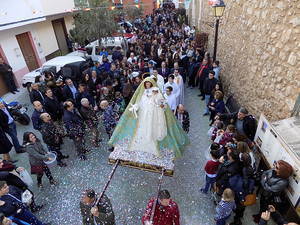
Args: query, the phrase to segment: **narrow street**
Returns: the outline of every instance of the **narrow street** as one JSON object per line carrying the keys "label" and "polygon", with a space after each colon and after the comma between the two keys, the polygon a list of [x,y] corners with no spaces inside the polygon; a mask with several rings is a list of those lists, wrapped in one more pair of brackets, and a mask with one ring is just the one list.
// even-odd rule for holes
{"label": "narrow street", "polygon": [[[98,148],[93,148],[86,161],[79,161],[75,156],[73,144],[70,140],[66,139],[63,148],[63,152],[69,154],[70,158],[66,161],[69,167],[64,168],[56,167],[51,169],[56,179],[60,183],[58,187],[51,187],[48,182],[47,178],[43,176],[44,189],[39,191],[34,183],[33,191],[36,195],[37,203],[47,205],[38,215],[42,220],[52,222],[53,225],[81,225],[81,220],[79,206],[81,191],[90,188],[101,191],[105,183],[112,168],[107,162],[109,153],[106,144],[107,138],[104,135],[102,145]],[[207,117],[202,116],[204,104],[199,99],[197,90],[186,89],[186,107],[190,113],[191,125],[189,136],[192,144],[186,149],[184,156],[176,161],[175,166],[175,177],[164,177],[162,187],[169,190],[174,200],[179,204],[181,216],[182,225],[204,225],[213,224],[213,215],[215,207],[209,197],[199,193],[199,189],[204,180],[203,165],[206,160],[206,150],[209,144],[206,134],[208,127]],[[141,218],[149,198],[156,195],[157,185],[159,174],[152,173],[120,166],[118,167],[107,193],[112,202],[118,225],[135,225],[140,224]],[[19,160],[18,166],[24,166],[30,172],[27,153],[20,155],[13,155],[13,157]],[[32,130],[39,135],[30,125],[24,126],[18,125],[18,134],[20,141],[24,131]],[[29,103],[28,93],[26,91],[16,100]],[[30,116],[33,108],[29,105]]]}
{"label": "narrow street", "polygon": [[[275,224],[273,215],[278,213],[281,223],[299,222],[300,210],[300,155],[299,140],[300,86],[299,82],[300,66],[300,22],[299,18],[300,8],[297,1],[276,1],[176,0],[105,0],[101,1],[79,0],[49,1],[33,0],[5,0],[1,2],[0,29],[0,151],[2,157],[1,212],[6,217],[1,220],[11,220],[13,224],[72,225],[90,225],[94,224],[127,225],[153,224],[158,225],[179,225],[177,204],[179,208],[180,225],[212,225],[216,224],[237,225]],[[142,155],[143,160],[138,162],[137,157],[129,157],[133,162],[143,164],[149,160],[147,153],[157,154],[166,147],[177,153],[187,141],[183,130],[189,130],[190,145],[186,147],[182,157],[175,160],[174,177],[163,176],[161,188],[169,191],[172,199],[177,205],[171,201],[168,193],[160,192],[158,204],[153,206],[157,218],[150,217],[151,199],[157,197],[160,174],[122,166],[118,166],[105,193],[111,201],[115,217],[114,221],[109,202],[99,204],[93,193],[82,195],[85,190],[92,189],[101,194],[114,165],[109,164],[110,147],[108,141],[115,146],[119,145]],[[14,186],[26,190],[29,182],[19,184],[22,169],[16,167],[24,167],[31,175],[33,183],[29,188],[35,196],[28,209],[21,191],[14,193]],[[207,184],[215,182],[215,176],[222,200],[217,200],[203,189],[207,178]],[[214,131],[219,137],[208,138],[209,115],[216,120]],[[55,158],[46,153],[46,149],[57,152],[57,165],[46,167],[45,162]],[[163,112],[166,104],[174,111],[183,129],[173,120],[171,111]],[[27,108],[27,114],[31,118],[35,107],[34,116],[28,125],[23,125],[22,118],[28,123],[23,107]],[[211,140],[217,144],[216,151],[210,151]],[[29,131],[35,134],[26,134],[23,144],[23,134]],[[129,148],[123,143],[131,139]],[[64,126],[67,132],[61,132],[60,126]],[[147,206],[147,215],[142,218]],[[41,140],[44,150],[36,138]],[[200,90],[204,101],[199,98]],[[131,107],[124,108],[129,102]],[[189,119],[184,109],[189,112]]]}

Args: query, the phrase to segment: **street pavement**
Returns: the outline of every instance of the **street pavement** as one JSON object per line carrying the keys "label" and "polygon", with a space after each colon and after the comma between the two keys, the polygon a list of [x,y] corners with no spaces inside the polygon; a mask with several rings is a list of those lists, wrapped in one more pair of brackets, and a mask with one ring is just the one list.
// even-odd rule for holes
{"label": "street pavement", "polygon": [[[45,206],[37,215],[42,221],[49,222],[53,225],[82,225],[79,207],[79,203],[82,191],[88,188],[92,188],[100,192],[107,180],[113,166],[108,164],[108,159],[109,153],[107,143],[107,137],[102,127],[100,128],[103,140],[99,148],[90,147],[92,152],[88,154],[88,160],[84,161],[79,161],[76,156],[73,143],[68,139],[64,139],[64,143],[62,152],[71,156],[65,162],[69,165],[65,168],[55,167],[51,168],[54,178],[59,182],[58,186],[52,187],[44,175],[43,180],[44,188],[40,190],[36,187],[36,178],[33,174],[34,184],[31,188],[34,191],[37,204],[45,204]],[[208,123],[208,117],[203,117],[204,107],[204,102],[197,96],[198,92],[196,89],[186,89],[185,97],[186,107],[190,114],[190,120],[191,124],[190,129],[189,136],[191,143],[186,149],[183,157],[175,161],[175,173],[174,177],[163,177],[162,188],[169,190],[173,199],[178,203],[181,217],[181,225],[210,225],[214,224],[213,218],[215,206],[209,195],[205,195],[199,192],[199,188],[203,186],[205,177],[203,169],[205,163],[209,156],[207,150],[210,143],[207,137]],[[158,174],[130,168],[119,166],[106,193],[111,200],[116,218],[116,225],[136,225],[141,224],[141,218],[148,201],[152,197],[157,195]],[[27,91],[23,88],[18,95],[13,95],[9,94],[3,97],[7,101],[17,100],[22,103],[28,104],[28,113],[31,117],[32,110]],[[30,172],[27,153],[16,155],[13,150],[11,153],[13,159],[18,159],[17,165],[25,167]],[[33,130],[32,125],[24,126],[17,124],[19,141],[22,141],[22,136],[25,131],[33,131],[40,137],[39,133]],[[251,211],[255,211],[255,206],[246,210],[245,220],[244,224],[249,225],[255,224],[251,220]]]}

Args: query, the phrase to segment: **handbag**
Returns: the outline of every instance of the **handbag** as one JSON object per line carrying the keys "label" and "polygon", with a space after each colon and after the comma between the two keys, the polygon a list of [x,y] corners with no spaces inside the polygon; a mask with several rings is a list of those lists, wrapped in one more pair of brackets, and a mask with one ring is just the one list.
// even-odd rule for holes
{"label": "handbag", "polygon": [[33,195],[32,194],[29,190],[25,190],[22,194],[21,199],[22,199],[22,203],[27,204],[25,205],[30,205],[32,203],[32,199]]}
{"label": "handbag", "polygon": [[244,201],[241,203],[245,206],[250,206],[256,204],[256,194],[254,193],[252,194],[250,194],[246,195]]}
{"label": "handbag", "polygon": [[25,169],[21,171],[20,172],[19,174],[22,181],[29,186],[31,186],[33,184],[33,180],[32,177],[31,177],[26,169]]}
{"label": "handbag", "polygon": [[31,165],[31,174],[43,174],[44,170],[43,167],[44,169],[44,165]]}

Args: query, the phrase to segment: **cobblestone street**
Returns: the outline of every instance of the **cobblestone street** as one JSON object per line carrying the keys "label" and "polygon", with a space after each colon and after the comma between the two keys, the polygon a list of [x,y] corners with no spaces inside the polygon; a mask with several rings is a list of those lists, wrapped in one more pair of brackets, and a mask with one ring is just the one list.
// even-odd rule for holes
{"label": "cobblestone street", "polygon": [[[51,169],[55,177],[60,185],[56,187],[51,187],[46,177],[43,178],[44,187],[42,190],[38,190],[35,183],[33,188],[38,204],[47,204],[37,215],[44,221],[50,222],[54,225],[82,225],[79,207],[79,202],[82,191],[88,188],[93,188],[98,191],[101,191],[108,177],[112,167],[108,162],[107,138],[104,135],[102,145],[98,148],[93,148],[86,161],[80,161],[76,159],[73,143],[68,139],[66,139],[63,147],[63,152],[69,154],[70,158],[66,162],[69,166],[65,168],[56,167]],[[179,204],[182,225],[207,225],[214,224],[213,217],[215,206],[209,196],[201,194],[199,190],[204,181],[204,177],[203,166],[208,157],[206,151],[209,145],[206,133],[208,129],[208,117],[203,117],[202,114],[204,110],[204,103],[197,95],[199,90],[193,89],[186,89],[186,107],[190,114],[191,124],[189,136],[191,141],[191,145],[186,150],[183,157],[175,161],[175,173],[174,177],[164,177],[162,187],[169,190],[173,199]],[[157,186],[159,174],[152,173],[125,167],[119,166],[108,189],[107,194],[111,200],[116,217],[117,225],[134,225],[141,224],[141,218],[149,198],[156,195]],[[29,171],[29,166],[27,154],[15,155],[13,152],[12,157],[19,160],[17,166],[25,166]],[[22,140],[22,135],[24,131],[33,130],[31,123],[29,126],[18,126],[18,131],[19,139]],[[23,94],[19,95],[18,101],[25,102],[29,102],[27,91],[23,90]],[[29,116],[32,111],[32,106],[29,106]],[[246,225],[251,225],[251,222],[247,222]]]}

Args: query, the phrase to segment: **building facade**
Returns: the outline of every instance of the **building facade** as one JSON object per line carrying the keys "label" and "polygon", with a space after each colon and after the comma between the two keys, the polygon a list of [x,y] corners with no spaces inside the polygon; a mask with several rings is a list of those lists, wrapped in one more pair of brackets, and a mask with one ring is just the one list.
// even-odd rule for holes
{"label": "building facade", "polygon": [[[2,0],[0,4],[0,57],[13,68],[16,80],[20,86],[20,83],[23,75],[39,67],[47,60],[57,55],[65,54],[68,50],[67,41],[67,36],[69,31],[73,26],[72,10],[74,9],[74,0],[66,0],[62,1],[58,0]],[[1,77],[0,80],[0,95],[3,95],[6,91]]]}
{"label": "building facade", "polygon": [[[239,104],[247,107],[251,113],[258,116],[260,113],[264,113],[270,120],[277,120],[289,117],[300,91],[300,6],[299,1],[295,0],[288,1],[266,0],[255,0],[249,1],[245,0],[231,1],[225,1],[226,7],[223,17],[220,20],[217,58],[220,62],[222,67],[222,79],[227,95],[233,94]],[[196,26],[200,32],[205,32],[209,34],[208,51],[213,52],[214,42],[214,27],[215,19],[212,14],[212,10],[208,0],[191,0],[189,11],[189,20],[191,24]]]}

